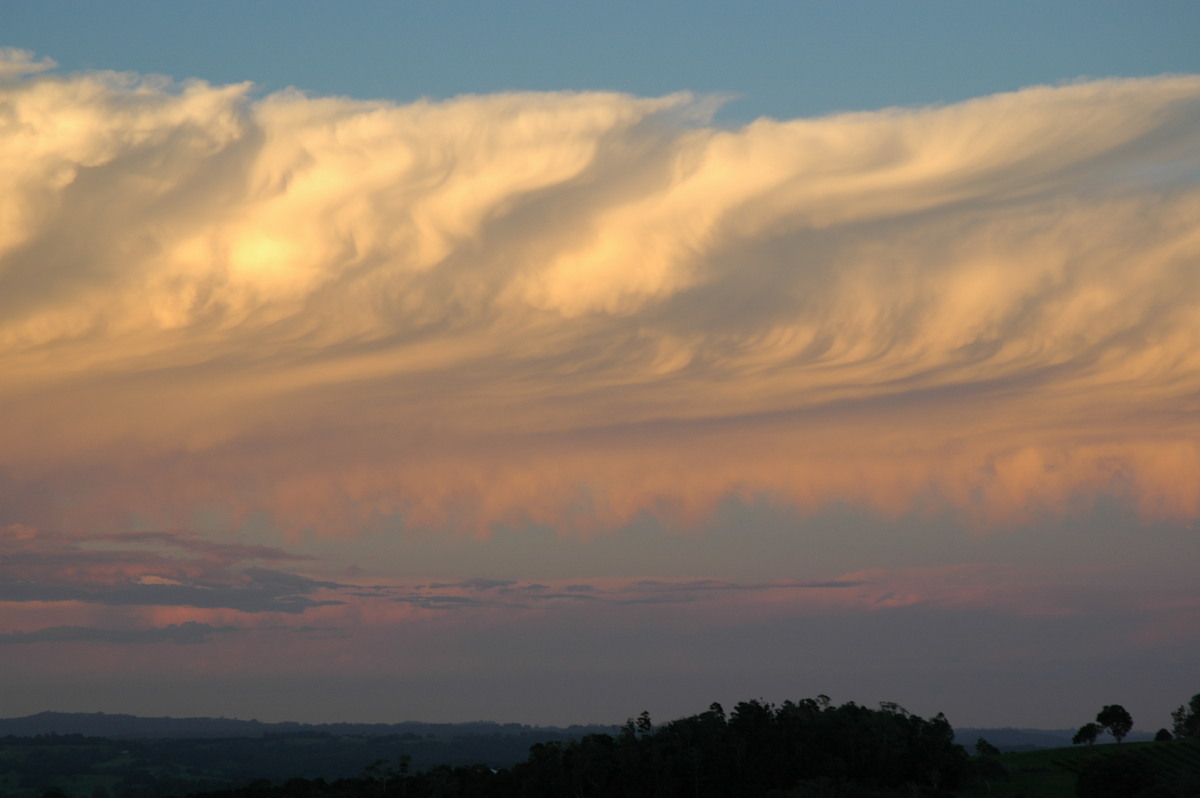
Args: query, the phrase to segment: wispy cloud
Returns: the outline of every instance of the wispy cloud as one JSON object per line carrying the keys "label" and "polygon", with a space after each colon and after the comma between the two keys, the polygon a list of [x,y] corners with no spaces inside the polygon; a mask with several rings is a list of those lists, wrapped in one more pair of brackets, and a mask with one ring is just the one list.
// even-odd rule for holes
{"label": "wispy cloud", "polygon": [[145,629],[124,629],[72,626],[56,626],[28,632],[0,633],[0,645],[43,643],[78,642],[118,645],[136,645],[166,643],[195,644],[209,641],[213,636],[233,633],[239,631],[236,627],[230,626],[215,627],[208,624],[188,621],[184,623]]}
{"label": "wispy cloud", "polygon": [[458,583],[436,583],[412,585],[378,586],[360,590],[356,595],[366,598],[383,598],[428,609],[467,609],[489,607],[516,609],[530,609],[558,603],[595,602],[616,605],[645,603],[720,602],[723,593],[790,592],[800,590],[831,590],[861,587],[869,583],[863,580],[783,581],[744,583],[710,580],[669,581],[656,580],[613,581],[603,586],[574,584],[556,585],[476,578]]}
{"label": "wispy cloud", "polygon": [[684,94],[651,100],[603,93],[508,94],[399,105],[282,93],[255,100],[246,85],[221,87],[105,73],[39,74],[29,54],[9,53],[0,102],[13,122],[0,133],[0,404],[0,500],[14,519],[51,529],[142,517],[173,526],[214,505],[232,521],[263,513],[281,527],[339,533],[398,517],[409,525],[475,531],[524,522],[596,532],[648,514],[682,524],[706,517],[724,496],[771,495],[803,509],[844,501],[891,515],[939,508],[987,523],[1066,511],[1093,496],[1111,493],[1150,517],[1200,514],[1200,271],[1199,77],[1186,76],[1037,87],[955,105],[712,128],[704,104]]}
{"label": "wispy cloud", "polygon": [[[245,612],[275,612],[298,613],[317,606],[340,603],[336,598],[313,599],[313,594],[341,585],[250,564],[256,560],[298,559],[277,548],[217,543],[207,544],[186,533],[109,533],[72,535],[41,531],[20,524],[0,528],[0,602],[78,602],[115,606],[183,606],[201,608],[230,608]],[[170,556],[170,549],[180,549],[191,557]],[[143,544],[163,544],[167,552]],[[103,546],[123,543],[115,549]],[[140,542],[141,548],[129,547]]]}
{"label": "wispy cloud", "polygon": [[24,49],[8,47],[0,47],[0,81],[13,79],[54,69],[57,65],[52,59],[46,58],[38,59],[35,53]]}
{"label": "wispy cloud", "polygon": [[248,560],[285,561],[301,561],[313,559],[311,555],[299,555],[277,547],[239,543],[219,542],[205,539],[194,533],[178,531],[123,531],[89,534],[89,541],[94,543],[105,542],[130,545],[158,543],[224,563]]}

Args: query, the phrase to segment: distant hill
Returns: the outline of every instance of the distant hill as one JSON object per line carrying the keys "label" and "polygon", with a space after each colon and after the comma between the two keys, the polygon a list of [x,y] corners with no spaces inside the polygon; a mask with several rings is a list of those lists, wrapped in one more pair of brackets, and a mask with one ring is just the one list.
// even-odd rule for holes
{"label": "distant hill", "polygon": [[1006,728],[955,728],[955,742],[967,748],[970,752],[974,753],[974,745],[980,736],[1003,751],[1015,751],[1054,748],[1069,746],[1076,730],[1072,729],[1048,730],[1004,727]]}
{"label": "distant hill", "polygon": [[[1026,751],[1055,748],[1070,747],[1077,728],[1050,730],[1005,727],[1001,728],[965,728],[955,728],[955,742],[966,747],[969,752],[974,753],[974,744],[981,737],[1004,752]],[[1133,731],[1125,739],[1130,742],[1153,740],[1153,733]],[[1107,741],[1107,737],[1102,737],[1101,742]]]}
{"label": "distant hill", "polygon": [[122,714],[45,712],[25,717],[0,719],[0,798],[34,798],[55,787],[75,798],[93,795],[100,786],[110,797],[147,798],[235,788],[259,779],[282,782],[292,778],[332,780],[357,777],[374,761],[394,766],[404,757],[415,772],[439,766],[509,768],[526,759],[532,746],[546,743],[565,744],[589,734],[616,734],[617,726],[540,727],[486,722],[443,724],[409,722],[393,724],[328,724],[274,723],[224,718],[146,718]]}
{"label": "distant hill", "polygon": [[[910,798],[942,785],[951,790],[970,776],[970,758],[952,742],[952,729],[942,718],[926,720],[900,710],[787,702],[779,707],[753,700],[739,703],[727,717],[720,707],[655,726],[645,712],[625,728],[575,726],[554,731],[515,724],[270,724],[222,719],[180,719],[50,713],[8,721],[9,728],[37,734],[0,735],[0,797],[37,798],[57,789],[71,798],[102,795],[133,798],[210,794],[214,798],[335,798],[393,795],[427,798],[447,795],[606,798],[616,795],[694,796],[702,782],[708,795],[741,798],[779,793],[804,781],[822,796],[865,785],[871,795]],[[184,734],[188,737],[116,738],[97,734]],[[256,736],[195,737],[190,735],[250,732]],[[587,728],[606,729],[609,733],[578,734]],[[795,757],[799,745],[811,755]],[[357,730],[376,734],[334,734]]]}
{"label": "distant hill", "polygon": [[346,723],[308,724],[289,722],[272,723],[224,718],[151,718],[122,714],[43,712],[23,717],[0,719],[0,736],[30,736],[50,734],[77,734],[114,739],[191,739],[248,737],[252,738],[283,734],[327,734],[338,737],[358,736],[362,737],[408,735],[441,739],[469,736],[544,736],[548,739],[583,736],[592,733],[616,733],[617,726],[593,725],[574,725],[566,728],[550,726],[533,726],[511,723],[506,724],[484,721],[460,723],[426,723],[410,721],[392,724]]}
{"label": "distant hill", "polygon": [[[123,714],[43,712],[19,718],[0,718],[0,736],[32,736],[46,734],[77,734],[114,739],[201,739],[243,737],[254,738],[282,734],[327,734],[337,737],[363,737],[409,735],[424,738],[446,739],[469,736],[543,736],[547,739],[575,738],[594,733],[615,734],[619,727],[603,725],[540,726],[484,721],[457,723],[429,723],[410,721],[395,723],[335,723],[313,724],[201,717],[197,718],[145,717]],[[971,751],[980,736],[1004,751],[1035,750],[1070,746],[1076,729],[984,728],[955,728],[955,741]],[[1152,739],[1152,733],[1133,731],[1126,739],[1130,742]]]}
{"label": "distant hill", "polygon": [[[46,712],[22,718],[0,719],[0,797],[35,798],[55,789],[75,798],[100,795],[140,798],[208,794],[225,798],[330,798],[349,795],[406,794],[414,798],[442,795],[453,782],[472,795],[538,795],[693,794],[702,780],[713,795],[744,796],[774,794],[801,785],[788,795],[823,796],[854,786],[857,794],[887,796],[954,794],[967,798],[1012,798],[1019,795],[1070,798],[1084,779],[1104,780],[1134,773],[1165,798],[1200,797],[1200,740],[1046,747],[1074,735],[1074,730],[962,728],[954,737],[970,751],[980,736],[1007,752],[991,757],[970,757],[952,743],[949,724],[885,709],[873,710],[851,704],[822,708],[814,702],[776,707],[752,701],[739,704],[727,720],[720,708],[653,727],[647,716],[628,731],[606,726],[541,727],[497,723],[299,724],[216,718],[143,718],[127,715]],[[809,755],[794,756],[798,743]]]}

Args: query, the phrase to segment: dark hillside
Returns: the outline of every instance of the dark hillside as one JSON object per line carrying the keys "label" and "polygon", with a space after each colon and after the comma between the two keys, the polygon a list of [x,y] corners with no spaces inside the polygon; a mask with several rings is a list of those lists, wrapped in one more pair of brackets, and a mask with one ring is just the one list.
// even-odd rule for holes
{"label": "dark hillside", "polygon": [[728,715],[714,703],[707,712],[655,726],[646,712],[623,727],[618,735],[594,734],[566,744],[555,742],[533,745],[527,759],[510,770],[495,771],[482,767],[440,767],[414,774],[407,771],[404,763],[382,763],[362,778],[331,784],[295,781],[274,785],[262,783],[212,794],[206,798],[265,798],[404,795],[410,798],[457,796],[476,798],[729,798],[825,798],[930,798],[952,795],[970,775],[970,761],[963,748],[954,744],[952,728],[942,716],[925,720],[889,703],[875,710],[850,703],[836,707],[825,700],[806,699],[777,706],[757,701],[741,702]]}
{"label": "dark hillside", "polygon": [[188,739],[167,738],[130,740],[55,734],[23,737],[0,737],[0,798],[38,798],[47,790],[58,787],[74,798],[90,798],[97,787],[103,786],[111,798],[176,795],[242,785],[258,779],[282,782],[293,778],[334,780],[359,776],[367,765],[382,759],[394,763],[401,756],[408,757],[414,771],[441,765],[456,767],[484,763],[493,768],[510,767],[525,758],[534,744],[572,740],[565,732],[531,731],[439,736],[408,733],[399,735],[337,736],[324,732],[271,733],[258,737],[236,737]]}
{"label": "dark hillside", "polygon": [[[1007,772],[1007,777],[976,784],[964,792],[963,796],[991,796],[995,798],[1076,798],[1077,783],[1081,775],[1091,770],[1098,770],[1105,761],[1118,757],[1124,764],[1133,759],[1144,761],[1153,775],[1154,785],[1144,798],[1200,798],[1200,740],[1178,740],[1164,743],[1147,742],[1078,746],[1003,754],[995,758]],[[1136,793],[1121,794],[1120,798],[1135,798]]]}
{"label": "dark hillside", "polygon": [[945,718],[922,719],[891,703],[878,709],[806,699],[777,706],[757,701],[741,702],[728,714],[716,703],[706,712],[656,726],[645,713],[614,731],[548,738],[541,733],[482,724],[508,733],[445,735],[336,735],[323,731],[276,731],[256,737],[122,740],[59,734],[0,738],[0,798],[41,798],[52,789],[69,798],[260,798],[380,796],[490,798],[756,798],[936,798],[940,796],[1028,798],[1200,798],[1200,739],[1065,747],[968,757]]}

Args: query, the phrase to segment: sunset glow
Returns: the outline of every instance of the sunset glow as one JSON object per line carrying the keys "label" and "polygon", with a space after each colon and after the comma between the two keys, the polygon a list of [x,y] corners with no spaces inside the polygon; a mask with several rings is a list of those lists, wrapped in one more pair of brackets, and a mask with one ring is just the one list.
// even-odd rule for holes
{"label": "sunset glow", "polygon": [[[0,674],[30,690],[8,715],[50,708],[293,719],[618,721],[646,707],[667,716],[746,696],[890,700],[966,723],[1065,726],[1110,699],[1156,711],[1158,697],[1188,695],[1200,650],[1200,547],[1200,78],[1193,74],[1060,80],[945,103],[726,122],[722,96],[682,90],[653,97],[615,91],[491,91],[439,99],[369,100],[142,73],[59,67],[45,55],[10,47],[0,57]],[[1012,706],[1010,688],[1031,680],[1058,697]],[[1109,682],[1135,659],[1155,663],[1139,687]],[[330,697],[299,708],[286,695],[323,684]],[[382,704],[363,696],[392,684]],[[974,674],[947,688],[946,672]]]}

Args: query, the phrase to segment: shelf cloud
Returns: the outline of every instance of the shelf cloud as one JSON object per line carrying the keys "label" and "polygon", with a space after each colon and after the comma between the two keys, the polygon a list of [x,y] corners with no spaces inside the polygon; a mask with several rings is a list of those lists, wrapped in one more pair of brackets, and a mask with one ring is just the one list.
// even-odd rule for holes
{"label": "shelf cloud", "polygon": [[[44,529],[119,528],[134,517],[168,528],[210,511],[232,520],[266,516],[278,529],[344,536],[398,519],[407,526],[485,535],[503,525],[540,524],[591,536],[648,515],[683,526],[703,521],[723,499],[768,497],[804,512],[841,502],[888,515],[946,511],[987,527],[1114,496],[1147,518],[1195,518],[1200,500],[1200,77],[1181,76],[1036,87],[951,105],[716,127],[711,100],[682,94],[650,99],[610,93],[514,93],[399,104],[220,86],[117,72],[56,73],[51,63],[11,49],[0,62],[0,500],[13,522]],[[258,582],[266,603],[278,602],[287,586]]]}

